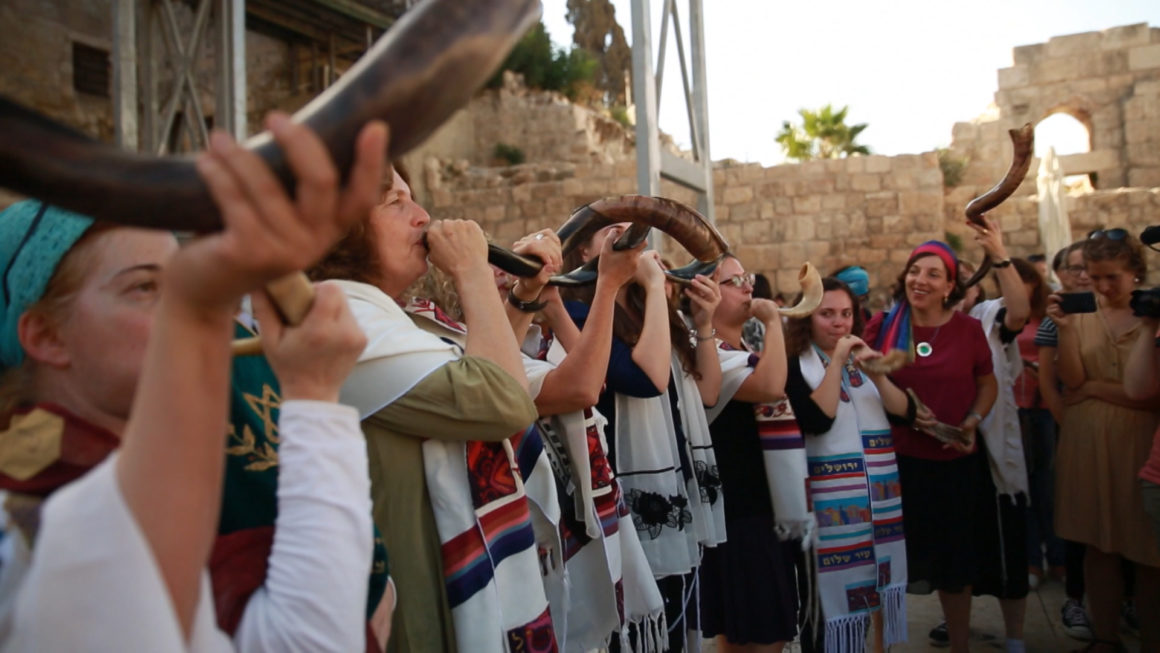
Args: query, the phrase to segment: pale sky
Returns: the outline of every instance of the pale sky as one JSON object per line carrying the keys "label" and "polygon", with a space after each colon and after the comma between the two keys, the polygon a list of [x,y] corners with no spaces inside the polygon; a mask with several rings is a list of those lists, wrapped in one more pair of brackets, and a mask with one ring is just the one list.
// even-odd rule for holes
{"label": "pale sky", "polygon": [[[798,108],[849,105],[848,123],[869,123],[859,141],[878,153],[890,155],[928,151],[950,143],[953,123],[973,119],[987,109],[997,88],[997,69],[1012,66],[1012,47],[1048,41],[1050,37],[1143,22],[1160,28],[1160,0],[979,0],[955,3],[938,0],[836,0],[824,3],[767,0],[704,0],[711,150],[713,159],[731,158],[771,165],[782,161],[781,151],[774,139],[784,120],[796,121]],[[687,147],[689,140],[675,45],[670,31],[659,120],[661,128]],[[566,0],[543,0],[545,25],[556,44],[571,45],[572,26],[564,19]],[[1086,143],[1040,132],[1038,146],[1053,140],[1059,154],[1086,150]],[[631,0],[613,0],[617,18],[631,43]],[[649,0],[653,16],[654,66],[664,0]],[[688,31],[688,0],[676,0],[683,30]]]}

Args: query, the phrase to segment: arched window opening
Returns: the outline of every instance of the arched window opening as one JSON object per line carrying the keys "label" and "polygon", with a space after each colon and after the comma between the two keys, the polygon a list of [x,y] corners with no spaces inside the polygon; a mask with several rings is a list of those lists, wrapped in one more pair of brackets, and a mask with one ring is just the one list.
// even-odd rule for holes
{"label": "arched window opening", "polygon": [[[1091,135],[1088,127],[1064,108],[1039,122],[1035,128],[1035,156],[1042,158],[1050,147],[1054,149],[1056,156],[1062,157],[1072,154],[1086,153],[1091,151]],[[1067,175],[1064,180],[1071,194],[1089,191],[1096,187],[1098,181],[1094,172]]]}

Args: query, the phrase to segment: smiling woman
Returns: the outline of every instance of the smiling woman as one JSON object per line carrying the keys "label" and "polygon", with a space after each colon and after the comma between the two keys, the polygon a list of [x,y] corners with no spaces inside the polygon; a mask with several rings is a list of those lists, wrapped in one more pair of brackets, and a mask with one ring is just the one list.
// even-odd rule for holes
{"label": "smiling woman", "polygon": [[[920,410],[913,426],[896,424],[891,427],[900,473],[910,590],[926,593],[937,589],[945,609],[952,650],[966,651],[970,604],[976,554],[974,504],[987,474],[986,459],[975,445],[975,429],[994,404],[997,388],[993,372],[991,352],[979,321],[953,309],[964,294],[958,261],[950,247],[940,241],[927,241],[913,251],[897,280],[894,297],[897,303],[889,313],[876,315],[866,326],[865,341],[881,352],[898,348],[915,356],[912,364],[892,374],[892,379],[902,390],[912,390],[930,412]],[[944,445],[926,432],[939,422],[958,426],[967,435],[967,444]]]}

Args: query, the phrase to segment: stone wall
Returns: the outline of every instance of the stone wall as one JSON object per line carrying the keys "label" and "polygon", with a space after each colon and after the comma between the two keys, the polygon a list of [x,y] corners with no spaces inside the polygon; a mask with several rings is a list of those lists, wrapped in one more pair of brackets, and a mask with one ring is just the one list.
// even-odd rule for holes
{"label": "stone wall", "polygon": [[[956,222],[966,201],[986,190],[1003,176],[1011,158],[1011,146],[1006,131],[1028,122],[1035,124],[1060,111],[1072,116],[1086,127],[1090,136],[1090,152],[1062,158],[1065,174],[1091,173],[1096,189],[1160,186],[1160,29],[1142,23],[1099,31],[1055,37],[1045,43],[1016,47],[1013,51],[1014,66],[998,70],[998,84],[993,111],[973,121],[954,124],[949,156],[967,163],[962,182],[947,194],[948,223]],[[1034,195],[1038,160],[1034,161],[1019,194]]]}
{"label": "stone wall", "polygon": [[[807,260],[825,272],[850,263],[863,264],[880,283],[887,284],[915,244],[943,236],[943,178],[934,153],[893,157],[875,156],[764,168],[754,164],[715,169],[718,228],[750,270],[764,272],[780,292],[796,292],[798,269]],[[424,172],[429,208],[434,218],[474,218],[503,245],[533,230],[561,225],[575,207],[602,197],[635,192],[635,164],[630,161],[607,165],[565,163],[549,165],[539,164],[501,168],[451,167],[431,158]],[[662,194],[690,204],[695,202],[690,191],[663,183]],[[689,256],[667,243],[662,251],[680,266]]]}
{"label": "stone wall", "polygon": [[[0,42],[0,94],[102,141],[112,142],[114,135],[112,89],[110,80],[110,98],[79,92],[74,89],[72,43],[77,42],[112,53],[112,2],[44,2],[36,0],[6,0],[0,7],[0,24],[12,27]],[[290,50],[287,43],[247,30],[247,112],[250,127],[256,129],[262,116],[272,108],[297,108],[305,99],[293,99]],[[215,112],[213,93],[216,70],[213,33],[208,27],[201,43],[194,81],[206,119],[211,121]],[[193,19],[189,6],[176,2],[175,12],[183,38],[188,39]],[[162,66],[161,93],[171,86],[171,73]]]}

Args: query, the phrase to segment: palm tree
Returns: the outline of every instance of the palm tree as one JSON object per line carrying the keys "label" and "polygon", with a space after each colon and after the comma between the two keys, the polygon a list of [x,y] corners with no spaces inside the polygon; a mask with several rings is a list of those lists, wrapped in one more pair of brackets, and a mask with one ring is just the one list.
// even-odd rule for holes
{"label": "palm tree", "polygon": [[799,114],[802,119],[802,125],[794,125],[784,120],[782,129],[775,139],[782,147],[788,159],[800,161],[835,158],[857,155],[866,155],[871,153],[869,147],[855,143],[856,139],[868,126],[867,124],[846,125],[845,121],[848,110],[848,105],[835,112],[829,103],[818,110],[800,109]]}

